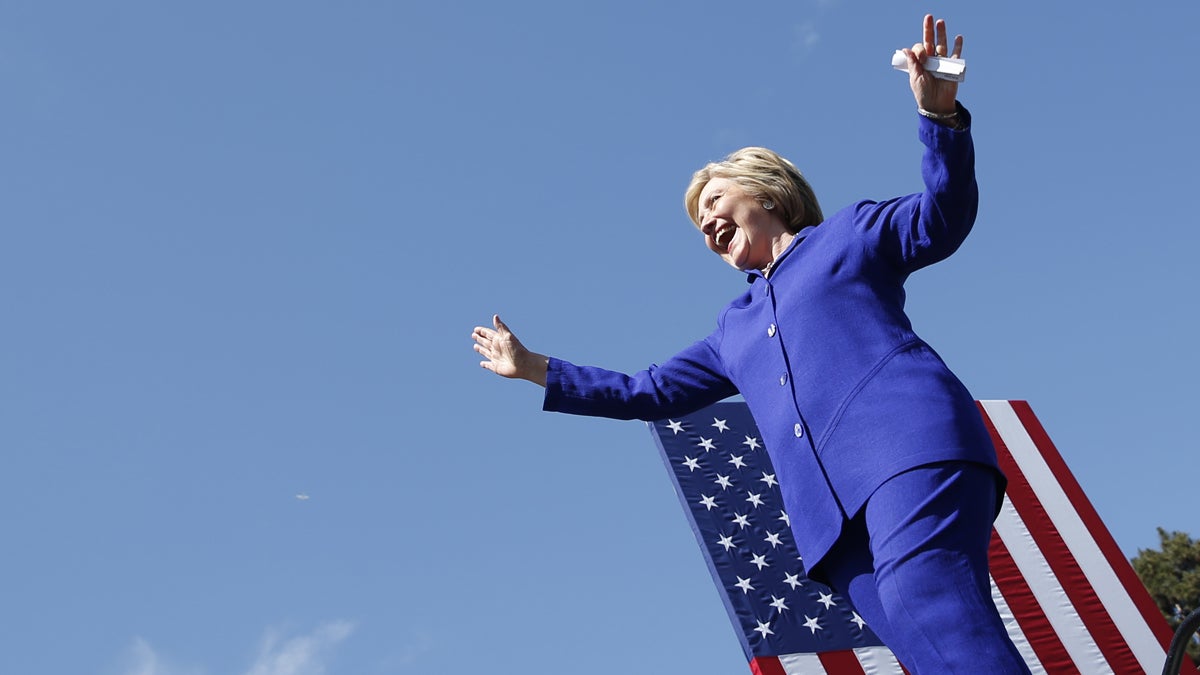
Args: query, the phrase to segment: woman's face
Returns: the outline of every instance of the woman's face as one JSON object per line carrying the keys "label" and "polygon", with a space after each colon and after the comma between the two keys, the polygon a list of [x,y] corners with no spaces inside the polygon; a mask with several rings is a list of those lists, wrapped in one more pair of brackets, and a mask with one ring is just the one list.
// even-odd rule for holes
{"label": "woman's face", "polygon": [[710,180],[701,191],[699,202],[699,228],[705,237],[706,245],[729,264],[738,270],[762,269],[774,259],[774,243],[788,232],[777,212],[764,208],[762,202],[749,196],[730,179],[718,177]]}

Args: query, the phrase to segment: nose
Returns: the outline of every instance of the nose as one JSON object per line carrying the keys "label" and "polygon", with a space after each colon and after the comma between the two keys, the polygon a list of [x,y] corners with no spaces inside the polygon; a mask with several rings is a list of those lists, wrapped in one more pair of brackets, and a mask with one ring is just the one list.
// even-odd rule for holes
{"label": "nose", "polygon": [[702,219],[700,226],[702,233],[711,237],[715,232],[718,220],[710,215],[704,215]]}

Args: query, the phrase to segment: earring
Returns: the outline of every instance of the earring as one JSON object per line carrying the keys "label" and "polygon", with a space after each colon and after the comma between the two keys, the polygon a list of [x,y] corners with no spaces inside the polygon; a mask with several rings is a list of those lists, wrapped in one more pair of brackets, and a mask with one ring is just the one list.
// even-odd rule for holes
{"label": "earring", "polygon": [[770,200],[764,200],[762,203],[762,207],[766,210],[772,210],[775,206],[774,202]]}

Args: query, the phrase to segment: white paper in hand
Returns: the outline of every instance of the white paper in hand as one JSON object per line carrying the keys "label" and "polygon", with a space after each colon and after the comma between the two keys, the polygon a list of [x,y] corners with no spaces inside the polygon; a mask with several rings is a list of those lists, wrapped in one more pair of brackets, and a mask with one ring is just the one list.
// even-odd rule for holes
{"label": "white paper in hand", "polygon": [[[936,78],[960,82],[965,80],[966,60],[953,58],[929,56],[924,64],[925,70]],[[907,72],[907,58],[902,50],[897,50],[892,57],[892,64],[895,69]]]}

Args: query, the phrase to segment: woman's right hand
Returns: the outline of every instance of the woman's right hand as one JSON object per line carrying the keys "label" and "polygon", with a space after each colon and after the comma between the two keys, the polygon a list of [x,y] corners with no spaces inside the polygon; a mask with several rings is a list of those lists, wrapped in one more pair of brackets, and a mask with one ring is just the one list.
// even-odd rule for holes
{"label": "woman's right hand", "polygon": [[486,359],[480,362],[480,366],[506,378],[524,379],[545,387],[548,362],[548,357],[530,351],[520,342],[498,315],[493,315],[494,329],[481,326],[474,327],[472,335],[475,342],[474,350]]}

